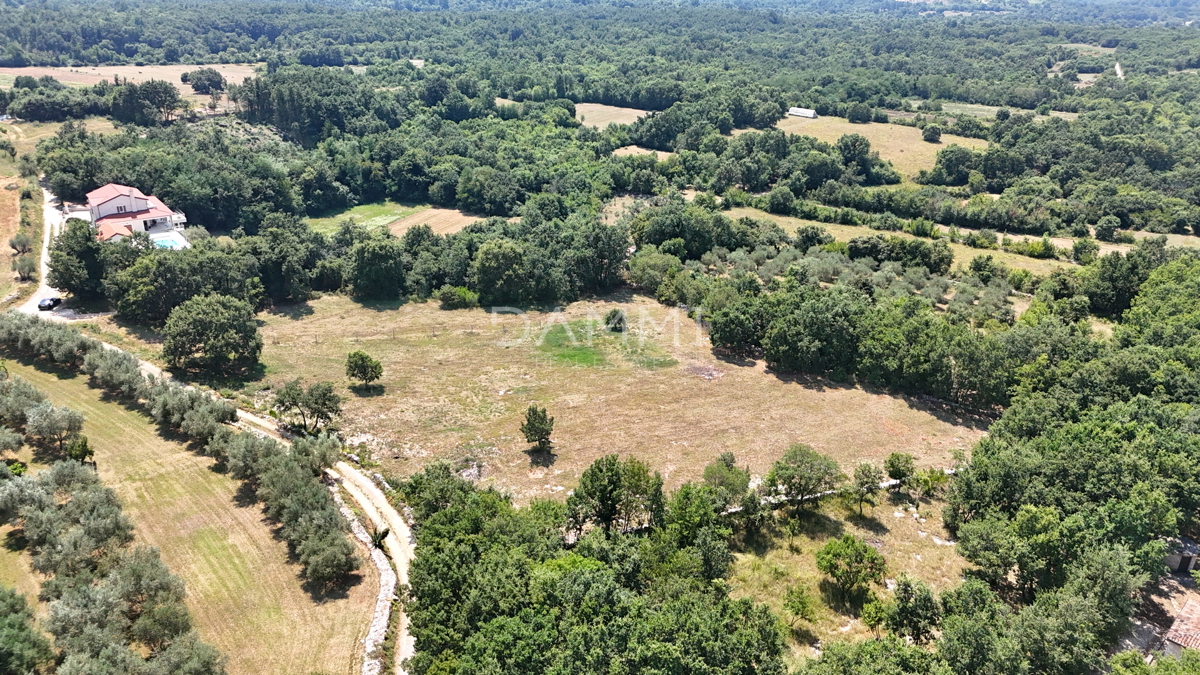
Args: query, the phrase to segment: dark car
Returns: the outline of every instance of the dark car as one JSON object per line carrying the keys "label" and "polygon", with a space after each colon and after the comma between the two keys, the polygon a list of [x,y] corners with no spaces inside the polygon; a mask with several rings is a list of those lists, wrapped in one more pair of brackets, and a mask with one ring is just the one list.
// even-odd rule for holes
{"label": "dark car", "polygon": [[52,310],[61,304],[62,300],[60,297],[53,297],[49,298],[45,298],[38,303],[38,307],[39,311],[45,311]]}

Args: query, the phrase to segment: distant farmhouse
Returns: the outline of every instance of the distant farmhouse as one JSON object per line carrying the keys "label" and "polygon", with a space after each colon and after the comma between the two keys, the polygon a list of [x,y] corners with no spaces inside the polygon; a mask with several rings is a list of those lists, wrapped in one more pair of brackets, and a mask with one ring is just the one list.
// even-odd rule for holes
{"label": "distant farmhouse", "polygon": [[788,111],[788,115],[791,116],[814,119],[819,118],[816,110],[804,108],[792,107]]}
{"label": "distant farmhouse", "polygon": [[172,210],[156,197],[144,195],[140,190],[132,187],[110,183],[87,194],[88,204],[93,226],[100,241],[117,241],[143,231],[160,248],[181,249],[191,247],[181,232],[187,217],[181,212]]}

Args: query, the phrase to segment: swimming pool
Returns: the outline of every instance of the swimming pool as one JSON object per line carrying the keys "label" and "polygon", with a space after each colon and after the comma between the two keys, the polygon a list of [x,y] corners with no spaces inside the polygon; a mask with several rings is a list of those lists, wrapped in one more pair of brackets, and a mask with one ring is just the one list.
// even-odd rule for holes
{"label": "swimming pool", "polygon": [[179,249],[189,248],[190,244],[182,234],[181,232],[175,231],[167,231],[169,232],[155,233],[150,234],[150,238],[155,245],[159,248],[180,250]]}

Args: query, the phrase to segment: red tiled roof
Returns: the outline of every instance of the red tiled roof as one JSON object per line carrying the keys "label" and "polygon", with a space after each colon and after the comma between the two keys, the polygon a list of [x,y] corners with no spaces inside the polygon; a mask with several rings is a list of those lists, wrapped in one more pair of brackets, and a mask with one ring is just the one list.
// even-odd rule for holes
{"label": "red tiled roof", "polygon": [[128,224],[120,223],[104,223],[97,228],[97,239],[100,241],[107,241],[116,236],[122,236],[127,237],[132,236],[132,232],[131,228]]}
{"label": "red tiled roof", "polygon": [[1170,629],[1165,635],[1165,639],[1179,645],[1184,648],[1193,649],[1200,648],[1200,602],[1195,599],[1189,599],[1179,613]]}
{"label": "red tiled roof", "polygon": [[95,220],[95,225],[126,223],[155,218],[166,218],[174,215],[174,212],[155,196],[147,197],[149,208],[141,211],[112,214]]}
{"label": "red tiled roof", "polygon": [[97,189],[87,193],[88,203],[89,207],[97,206],[106,202],[116,197],[124,195],[131,195],[137,198],[145,199],[146,197],[141,191],[133,187],[110,183]]}

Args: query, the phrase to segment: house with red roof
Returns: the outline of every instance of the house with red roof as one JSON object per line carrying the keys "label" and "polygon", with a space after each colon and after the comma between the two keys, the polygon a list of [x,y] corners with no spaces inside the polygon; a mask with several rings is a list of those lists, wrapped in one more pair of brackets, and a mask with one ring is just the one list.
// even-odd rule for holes
{"label": "house with red roof", "polygon": [[1184,649],[1200,649],[1200,601],[1194,598],[1187,600],[1183,607],[1176,617],[1170,629],[1165,635],[1163,641],[1163,651],[1168,655],[1175,657],[1181,656]]}
{"label": "house with red roof", "polygon": [[156,244],[164,248],[186,248],[188,245],[181,232],[186,221],[185,215],[168,207],[156,196],[148,196],[133,187],[110,183],[88,193],[87,201],[93,224],[99,241],[117,241],[138,232],[146,232]]}

